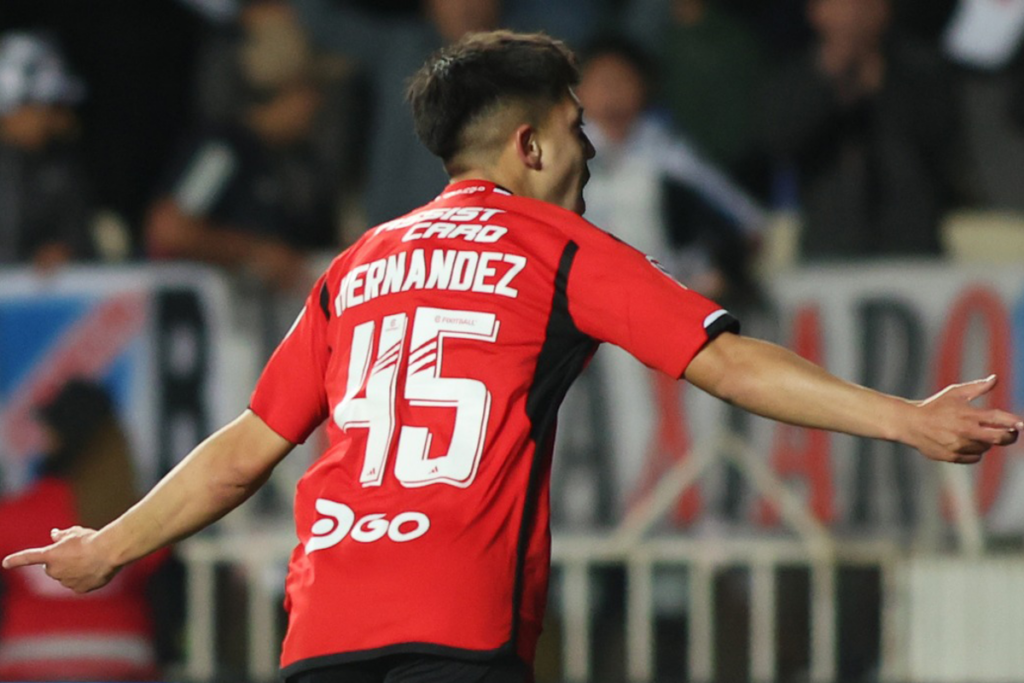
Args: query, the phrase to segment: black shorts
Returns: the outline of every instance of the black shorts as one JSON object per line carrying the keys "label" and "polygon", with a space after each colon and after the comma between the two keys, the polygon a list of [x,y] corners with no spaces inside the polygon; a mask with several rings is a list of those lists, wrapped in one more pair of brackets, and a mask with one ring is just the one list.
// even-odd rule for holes
{"label": "black shorts", "polygon": [[532,671],[517,658],[511,658],[482,662],[473,662],[443,657],[423,655],[392,655],[362,662],[334,665],[298,673],[286,679],[286,683],[533,683]]}

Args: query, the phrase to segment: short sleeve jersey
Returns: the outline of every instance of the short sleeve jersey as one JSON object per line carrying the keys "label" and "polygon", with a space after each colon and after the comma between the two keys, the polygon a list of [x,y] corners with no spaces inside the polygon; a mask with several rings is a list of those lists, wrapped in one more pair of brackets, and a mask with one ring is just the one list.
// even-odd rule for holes
{"label": "short sleeve jersey", "polygon": [[489,182],[465,181],[451,185],[433,203],[374,229],[336,259],[314,287],[296,323],[268,363],[252,397],[251,409],[282,437],[299,444],[325,419],[329,446],[299,482],[294,506],[299,543],[292,555],[285,591],[290,620],[281,659],[285,675],[316,667],[401,652],[436,654],[479,659],[512,653],[531,663],[545,607],[550,555],[548,482],[556,413],[563,396],[601,341],[619,345],[648,365],[678,378],[708,339],[737,324],[721,307],[677,283],[647,257],[568,211],[540,201],[514,196]]}

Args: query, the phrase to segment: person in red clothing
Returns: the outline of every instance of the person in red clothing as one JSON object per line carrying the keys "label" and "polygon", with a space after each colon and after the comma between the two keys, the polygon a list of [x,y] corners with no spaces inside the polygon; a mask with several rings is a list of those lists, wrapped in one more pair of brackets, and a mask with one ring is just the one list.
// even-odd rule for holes
{"label": "person in red clothing", "polygon": [[[3,576],[0,606],[0,681],[97,680],[154,680],[159,676],[153,643],[154,629],[145,590],[148,579],[163,560],[165,551],[149,556],[118,575],[104,592],[81,595],[58,588],[46,575],[41,566]],[[132,464],[126,440],[105,390],[97,384],[76,380],[69,383],[38,413],[49,442],[40,477],[27,491],[0,503],[0,553],[6,554],[29,545],[44,543],[51,537],[51,530],[81,525],[98,528],[116,518],[136,501]]]}
{"label": "person in red clothing", "polygon": [[670,278],[650,259],[584,220],[584,188],[594,150],[583,129],[582,110],[572,90],[579,78],[573,55],[562,43],[542,35],[499,31],[471,35],[435,54],[414,77],[408,90],[418,134],[428,149],[443,160],[452,182],[433,203],[376,227],[335,259],[313,288],[294,326],[267,364],[245,413],[198,446],[140,503],[103,529],[73,528],[56,532],[52,544],[5,557],[6,569],[43,564],[51,577],[79,593],[99,589],[132,562],[213,522],[251,496],[281,459],[325,420],[330,444],[298,484],[294,508],[299,542],[292,554],[285,593],[290,620],[280,663],[288,683],[521,683],[532,679],[532,659],[545,606],[550,554],[548,479],[557,408],[567,389],[602,341],[622,346],[650,366],[763,416],[800,425],[907,443],[935,461],[974,463],[992,446],[1013,443],[1024,422],[1012,413],[969,405],[994,387],[995,377],[947,388],[926,401],[909,401],[848,383],[778,346],[741,336],[730,313]]}

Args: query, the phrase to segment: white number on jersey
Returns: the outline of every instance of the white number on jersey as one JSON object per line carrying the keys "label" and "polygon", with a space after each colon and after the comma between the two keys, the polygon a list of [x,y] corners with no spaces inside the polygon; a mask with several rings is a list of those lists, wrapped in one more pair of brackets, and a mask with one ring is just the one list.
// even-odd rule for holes
{"label": "white number on jersey", "polygon": [[[455,407],[455,419],[449,450],[441,457],[429,458],[432,435],[428,428],[403,426],[400,432],[395,467],[396,479],[407,488],[442,483],[465,488],[474,480],[485,441],[491,394],[482,381],[466,378],[441,377],[444,343],[449,338],[468,339],[488,343],[496,342],[499,326],[495,314],[424,307],[417,309],[413,323],[404,397],[411,407]],[[375,361],[371,365],[372,347],[376,326],[372,320],[354,328],[345,398],[334,409],[333,418],[340,429],[363,428],[369,430],[360,481],[365,486],[379,486],[382,482],[386,462],[395,434],[395,410],[397,377],[402,361],[407,331],[408,315],[401,313],[384,317]]]}

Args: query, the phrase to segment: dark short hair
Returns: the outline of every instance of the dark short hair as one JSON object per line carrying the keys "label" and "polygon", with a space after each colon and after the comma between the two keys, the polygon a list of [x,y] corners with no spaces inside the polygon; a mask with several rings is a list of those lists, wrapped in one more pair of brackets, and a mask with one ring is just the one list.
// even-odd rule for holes
{"label": "dark short hair", "polygon": [[499,108],[518,105],[551,107],[563,100],[570,88],[579,82],[579,74],[575,57],[565,44],[542,33],[527,34],[501,30],[471,34],[433,54],[412,78],[407,89],[407,98],[412,107],[417,135],[427,148],[447,164],[461,151],[464,144],[463,131],[475,120]]}

